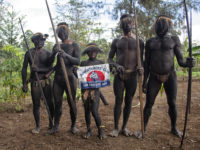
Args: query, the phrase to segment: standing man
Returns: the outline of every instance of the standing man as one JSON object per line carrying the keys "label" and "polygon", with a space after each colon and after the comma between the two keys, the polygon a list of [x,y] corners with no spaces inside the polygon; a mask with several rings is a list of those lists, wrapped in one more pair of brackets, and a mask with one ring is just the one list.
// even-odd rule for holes
{"label": "standing man", "polygon": [[[68,103],[70,108],[71,123],[71,132],[74,134],[80,131],[75,127],[76,123],[77,114],[76,103],[76,99],[77,80],[73,73],[73,66],[75,65],[79,65],[80,63],[80,49],[79,45],[75,42],[69,39],[69,30],[68,26],[69,25],[64,22],[62,22],[57,25],[57,29],[56,31],[58,36],[61,40],[62,42],[60,46],[62,50],[60,53],[58,50],[57,45],[55,45],[53,50],[53,54],[59,52],[59,57],[57,58],[57,62],[55,72],[55,74],[53,86],[53,90],[55,102],[55,115],[54,126],[50,133],[51,134],[52,134],[59,131],[58,130],[60,119],[62,112],[62,104],[64,91],[66,92],[67,98]],[[73,100],[75,104],[75,113],[73,110],[72,105],[70,101],[70,97],[69,94],[65,80],[62,68],[61,69],[60,57],[63,57],[66,69],[68,74],[69,82],[71,89]]]}
{"label": "standing man", "polygon": [[[137,67],[137,47],[135,35],[133,35],[131,31],[133,27],[133,20],[131,16],[127,14],[125,14],[121,16],[120,21],[120,27],[123,31],[124,35],[122,37],[114,39],[111,45],[111,47],[108,58],[108,61],[111,67],[116,69],[117,73],[114,78],[114,83],[113,85],[115,97],[114,116],[114,129],[110,134],[110,136],[114,137],[118,137],[119,131],[118,125],[121,113],[121,106],[123,101],[124,93],[125,91],[125,106],[123,110],[123,117],[122,134],[126,136],[129,136],[133,134],[126,128],[126,126],[128,121],[132,106],[132,100],[136,90],[137,86],[137,79],[138,69],[140,74],[141,72],[142,74],[143,69]],[[142,59],[143,54],[144,44],[142,40],[140,39],[141,61],[143,61],[143,57]],[[116,56],[116,62],[112,59]]]}
{"label": "standing man", "polygon": [[[29,63],[31,70],[30,80],[31,84],[31,93],[33,105],[33,114],[35,119],[36,127],[36,128],[32,130],[32,133],[36,133],[35,134],[40,132],[40,110],[39,112],[40,106],[41,92],[35,74],[35,72],[37,72],[39,77],[40,83],[43,89],[44,95],[46,98],[47,102],[50,112],[50,114],[53,120],[54,109],[52,92],[51,87],[51,81],[50,79],[46,79],[45,75],[52,69],[53,57],[50,52],[43,48],[44,44],[45,41],[48,36],[49,35],[44,35],[41,33],[37,33],[33,35],[31,39],[35,46],[35,48],[32,48],[30,51],[33,57],[33,61],[32,63],[31,58],[28,51],[26,53],[24,58],[23,67],[21,72],[22,74],[23,88],[23,92],[27,92],[28,90],[28,84],[29,80],[27,80],[27,68]],[[50,130],[53,126],[49,118],[49,128]]]}
{"label": "standing man", "polygon": [[[149,118],[151,115],[153,104],[154,106],[155,99],[163,83],[165,91],[167,98],[168,105],[169,107],[168,112],[171,122],[171,133],[179,137],[183,134],[178,130],[176,126],[177,116],[176,99],[177,91],[177,81],[176,72],[174,66],[174,57],[176,56],[178,63],[181,67],[193,67],[195,63],[194,59],[187,58],[186,61],[183,57],[181,52],[182,50],[180,41],[178,37],[173,35],[170,35],[169,32],[172,27],[172,22],[170,18],[166,16],[162,15],[156,18],[154,27],[156,32],[157,36],[149,39],[146,43],[145,50],[144,75],[143,88],[143,92],[146,93],[146,103],[144,109],[144,127],[145,131]],[[136,137],[141,138],[141,130],[136,135]]]}

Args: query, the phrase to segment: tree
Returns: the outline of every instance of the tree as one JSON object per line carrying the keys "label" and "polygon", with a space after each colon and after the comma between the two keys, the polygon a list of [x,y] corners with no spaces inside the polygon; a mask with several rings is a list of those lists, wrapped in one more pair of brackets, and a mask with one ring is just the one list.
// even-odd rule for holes
{"label": "tree", "polygon": [[54,42],[48,41],[49,40],[45,41],[44,49],[45,47],[45,49],[50,51],[51,52],[53,48],[54,44]]}
{"label": "tree", "polygon": [[81,0],[71,0],[68,2],[67,2],[63,0],[56,0],[56,10],[58,14],[56,18],[57,22],[64,21],[68,23],[70,28],[70,38],[80,43],[81,47],[83,46],[83,47],[92,40],[95,39],[97,40],[101,35],[104,31],[100,26],[101,25],[99,22],[95,22],[94,19],[98,17],[98,12],[97,14],[98,9],[94,9],[94,7],[98,6],[98,8],[104,7],[103,6],[101,2],[97,3],[88,3]]}
{"label": "tree", "polygon": [[14,10],[12,6],[8,6],[10,7],[4,7],[4,14],[0,16],[1,18],[0,17],[1,22],[0,27],[0,38],[1,48],[4,45],[9,44],[14,45],[18,45],[18,40],[17,42],[20,32],[20,28],[18,22],[18,13],[15,11]]}
{"label": "tree", "polygon": [[[162,14],[167,15],[172,18],[172,19],[174,23],[174,28],[177,31],[173,30],[172,32],[177,32],[175,33],[179,34],[181,29],[183,29],[184,25],[183,23],[184,19],[183,6],[182,0],[173,1],[171,0],[116,0],[115,3],[112,15],[115,20],[119,18],[122,14],[127,13],[132,15],[133,17],[133,2],[135,2],[137,14],[138,26],[139,31],[139,35],[144,38],[144,40],[149,38],[153,36],[154,33],[152,29],[155,20],[157,16]],[[199,2],[195,0],[188,0],[187,3],[190,9],[192,8],[197,11],[200,10],[200,0]]]}
{"label": "tree", "polygon": [[[31,40],[32,35],[33,37],[33,32],[31,30],[27,30],[25,31],[25,35],[27,42],[27,43],[29,47],[30,48],[34,46],[33,42]],[[20,43],[20,47],[25,51],[27,51],[27,47],[25,42],[24,39],[24,35],[21,35],[20,38],[21,42]]]}

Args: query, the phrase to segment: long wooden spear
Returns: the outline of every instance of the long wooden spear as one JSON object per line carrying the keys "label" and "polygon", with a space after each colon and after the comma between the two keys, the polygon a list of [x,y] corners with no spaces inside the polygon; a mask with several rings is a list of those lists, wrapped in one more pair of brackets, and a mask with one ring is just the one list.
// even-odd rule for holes
{"label": "long wooden spear", "polygon": [[[140,73],[138,78],[139,84],[139,94],[140,106],[141,122],[142,137],[144,137],[144,123],[143,108],[143,104],[142,89],[142,76]],[[138,34],[137,20],[136,9],[134,2],[133,0],[134,15],[135,27],[136,34],[137,50],[137,58],[138,68],[142,68],[141,60],[140,51],[140,46]]]}
{"label": "long wooden spear", "polygon": [[[190,40],[192,41],[192,10],[190,10]],[[189,105],[189,115],[191,111],[191,102]],[[190,43],[192,44],[192,42]],[[191,47],[192,47],[192,46],[191,45]]]}
{"label": "long wooden spear", "polygon": [[[185,117],[184,128],[182,137],[180,147],[182,148],[183,143],[185,135],[187,123],[188,114],[191,100],[191,94],[192,78],[192,67],[189,67],[188,74],[188,84],[187,97],[187,101],[186,108]],[[186,18],[187,25],[187,29],[189,44],[189,58],[192,58],[192,45],[191,36],[191,32],[190,34],[191,28],[189,26],[188,15],[186,3],[186,1],[185,0],[183,1],[185,10]]]}
{"label": "long wooden spear", "polygon": [[[63,72],[65,80],[69,95],[71,105],[74,113],[76,112],[75,105],[75,103],[72,96],[71,92],[71,88],[69,82],[68,76],[65,66],[64,61],[62,56],[59,56],[61,65]],[[57,35],[55,29],[53,21],[50,10],[47,0],[45,0],[46,2],[46,4],[48,12],[52,26],[52,27],[54,34],[57,46],[58,46],[59,51],[61,51],[61,49],[60,44],[59,44]]]}
{"label": "long wooden spear", "polygon": [[[45,104],[48,114],[51,124],[53,124],[52,116],[51,116],[49,108],[47,103],[46,98],[43,91],[39,78],[38,74],[39,73],[35,72],[35,75],[38,83],[42,98],[43,98]],[[25,34],[23,28],[20,17],[19,20],[19,21],[21,28],[24,38],[25,43],[29,54],[30,56],[31,62],[33,62],[33,58],[28,45]]]}

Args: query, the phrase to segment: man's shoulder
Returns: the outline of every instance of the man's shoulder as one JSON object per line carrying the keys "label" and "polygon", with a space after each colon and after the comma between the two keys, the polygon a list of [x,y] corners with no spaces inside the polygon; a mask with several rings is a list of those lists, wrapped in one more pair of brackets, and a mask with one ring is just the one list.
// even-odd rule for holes
{"label": "man's shoulder", "polygon": [[120,37],[118,38],[116,38],[112,40],[112,43],[116,43],[122,38]]}
{"label": "man's shoulder", "polygon": [[176,41],[180,41],[179,37],[176,35],[171,35],[171,37],[176,43]]}
{"label": "man's shoulder", "polygon": [[32,54],[35,50],[35,48],[31,48],[27,51],[26,51],[25,55],[28,56],[30,55],[30,51]]}
{"label": "man's shoulder", "polygon": [[74,41],[72,41],[72,45],[75,46],[79,46],[78,42]]}
{"label": "man's shoulder", "polygon": [[159,40],[159,38],[157,37],[152,37],[148,39],[147,39],[146,43],[149,42],[153,42]]}

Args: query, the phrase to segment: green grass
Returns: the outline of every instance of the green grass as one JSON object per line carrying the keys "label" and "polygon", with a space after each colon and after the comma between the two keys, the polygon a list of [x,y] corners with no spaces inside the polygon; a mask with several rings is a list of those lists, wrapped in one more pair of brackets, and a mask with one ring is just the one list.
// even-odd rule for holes
{"label": "green grass", "polygon": [[[176,73],[178,77],[187,77],[188,76],[188,72],[178,71]],[[192,77],[200,77],[200,72],[192,72]]]}

